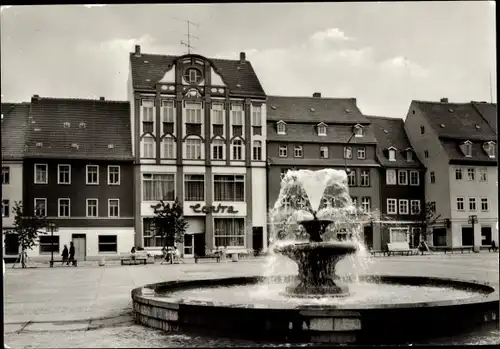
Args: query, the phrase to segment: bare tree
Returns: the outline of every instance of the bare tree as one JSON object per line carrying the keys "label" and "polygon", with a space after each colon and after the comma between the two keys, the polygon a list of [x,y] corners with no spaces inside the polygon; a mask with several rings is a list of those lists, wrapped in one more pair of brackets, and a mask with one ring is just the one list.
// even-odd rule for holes
{"label": "bare tree", "polygon": [[426,237],[432,234],[432,228],[437,222],[440,219],[441,215],[436,213],[436,209],[435,202],[425,201],[422,213],[421,218],[418,222],[418,226],[422,229],[420,233],[422,238],[426,241]]}
{"label": "bare tree", "polygon": [[155,215],[153,221],[158,233],[162,238],[163,244],[165,247],[169,246],[173,247],[176,242],[183,242],[184,235],[188,225],[183,215],[183,208],[177,197],[172,204],[166,203],[162,200],[158,205],[153,206]]}

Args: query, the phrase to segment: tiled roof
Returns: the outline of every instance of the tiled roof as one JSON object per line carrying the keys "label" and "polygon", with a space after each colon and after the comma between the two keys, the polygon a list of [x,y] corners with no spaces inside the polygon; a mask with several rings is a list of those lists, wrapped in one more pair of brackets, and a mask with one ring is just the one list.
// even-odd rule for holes
{"label": "tiled roof", "polygon": [[[321,159],[299,158],[292,157],[284,158],[275,157],[271,159],[271,164],[277,166],[319,166],[326,167],[324,166],[335,167],[345,167],[345,160],[337,159]],[[369,159],[360,161],[349,159],[348,158],[347,163],[347,167],[379,167],[380,165],[374,160]]]}
{"label": "tiled roof", "polygon": [[477,102],[472,102],[473,105],[479,112],[487,122],[494,131],[496,134],[497,132],[497,125],[498,121],[497,114],[497,104],[495,103]]}
{"label": "tiled roof", "polygon": [[24,148],[24,144],[26,135],[28,118],[30,105],[27,103],[1,103],[1,110],[2,118],[1,125],[2,147],[2,160],[19,160],[23,158]]}
{"label": "tiled roof", "polygon": [[[243,63],[237,60],[213,59],[207,58],[212,64],[216,72],[220,74],[224,82],[227,84],[231,94],[265,97],[265,93],[255,72],[250,62],[247,60]],[[134,89],[155,89],[156,83],[162,79],[167,71],[175,64],[178,58],[187,56],[178,56],[151,54],[142,54],[137,57],[134,53],[130,53],[130,58],[132,74],[132,81]]]}
{"label": "tiled roof", "polygon": [[496,133],[471,103],[447,103],[435,102],[413,101],[411,108],[416,107],[420,109],[427,118],[429,122],[440,137],[468,140],[496,140]]}
{"label": "tiled roof", "polygon": [[[458,161],[462,163],[473,162],[482,162],[488,164],[494,165],[498,162],[497,158],[490,158],[483,149],[484,141],[472,141],[471,156],[467,158],[461,150],[459,146],[462,142],[456,140],[444,138],[440,140],[442,145],[449,157],[450,161]],[[497,145],[495,153],[498,155],[498,147]]]}
{"label": "tiled roof", "polygon": [[[27,135],[25,156],[33,158],[60,158],[98,160],[132,160],[130,117],[130,102],[77,99],[49,98],[33,98],[31,104],[30,121]],[[69,122],[69,127],[64,127],[65,122]],[[41,143],[41,147],[37,147],[37,143]]]}
{"label": "tiled roof", "polygon": [[355,98],[332,98],[310,97],[296,97],[274,96],[268,96],[267,103],[267,119],[274,121],[282,120],[288,122],[308,122],[315,123],[324,122],[328,124],[338,123],[343,124],[355,124],[357,123],[364,124],[369,122],[357,107]]}
{"label": "tiled roof", "polygon": [[[415,152],[413,154],[413,162],[407,162],[405,149],[412,148],[408,138],[404,129],[404,119],[373,116],[366,116],[370,121],[378,143],[377,150],[377,158],[382,165],[388,167],[423,167]],[[397,148],[395,157],[396,161],[389,161],[387,150],[391,147]]]}
{"label": "tiled roof", "polygon": [[[318,136],[316,124],[294,123],[287,123],[286,128],[286,135],[277,135],[277,121],[267,121],[267,140],[270,141],[282,142],[325,143],[346,143],[352,135],[353,129],[353,125],[330,124],[327,128],[327,136]],[[370,125],[364,125],[364,137],[352,137],[350,144],[374,144],[377,142]]]}

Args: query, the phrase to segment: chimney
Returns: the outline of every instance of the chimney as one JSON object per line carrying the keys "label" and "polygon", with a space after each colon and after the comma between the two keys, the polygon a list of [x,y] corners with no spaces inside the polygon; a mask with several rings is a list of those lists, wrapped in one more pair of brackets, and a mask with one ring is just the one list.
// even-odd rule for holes
{"label": "chimney", "polygon": [[34,101],[38,101],[40,98],[41,97],[37,94],[34,94],[32,97],[31,101],[33,102]]}
{"label": "chimney", "polygon": [[441,98],[440,102],[443,103],[448,103],[449,102],[448,98]]}
{"label": "chimney", "polygon": [[313,95],[313,97],[317,98],[321,98],[321,93],[319,92],[314,92]]}
{"label": "chimney", "polygon": [[135,55],[136,57],[140,57],[141,55],[141,49],[140,45],[135,45]]}
{"label": "chimney", "polygon": [[101,101],[104,101],[105,99],[105,97],[101,97],[103,96],[99,97],[100,102]]}
{"label": "chimney", "polygon": [[240,64],[242,64],[246,62],[246,53],[244,52],[240,52]]}

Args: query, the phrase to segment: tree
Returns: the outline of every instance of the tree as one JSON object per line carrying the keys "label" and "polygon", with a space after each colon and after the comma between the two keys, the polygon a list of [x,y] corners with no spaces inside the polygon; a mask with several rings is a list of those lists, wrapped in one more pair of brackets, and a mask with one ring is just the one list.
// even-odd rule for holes
{"label": "tree", "polygon": [[183,208],[177,197],[172,204],[166,203],[162,201],[156,205],[152,206],[154,209],[155,217],[153,218],[153,222],[158,233],[162,238],[163,244],[165,247],[169,246],[173,246],[178,242],[183,242],[184,235],[188,224],[185,220],[183,214]]}
{"label": "tree", "polygon": [[438,220],[440,219],[441,215],[436,213],[436,207],[435,202],[428,201],[424,202],[424,206],[422,211],[421,218],[419,221],[418,225],[421,229],[420,235],[424,238],[432,234],[431,227],[435,225]]}
{"label": "tree", "polygon": [[22,204],[19,202],[15,202],[12,212],[14,213],[14,219],[13,228],[6,230],[5,234],[17,234],[18,242],[21,249],[21,262],[22,268],[26,268],[25,252],[36,246],[38,242],[39,234],[44,234],[46,233],[40,229],[47,228],[47,220],[45,216],[39,214],[40,210],[36,210],[32,215],[27,215],[23,208]]}

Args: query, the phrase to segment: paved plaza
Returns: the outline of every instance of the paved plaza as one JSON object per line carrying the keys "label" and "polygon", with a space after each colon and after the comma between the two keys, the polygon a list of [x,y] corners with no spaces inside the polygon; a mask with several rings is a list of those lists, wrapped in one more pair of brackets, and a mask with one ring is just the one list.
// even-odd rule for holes
{"label": "paved plaza", "polygon": [[[224,261],[220,263],[209,262],[168,265],[152,265],[122,266],[113,263],[100,268],[95,262],[84,263],[78,267],[62,267],[50,268],[42,263],[37,269],[13,269],[7,264],[4,286],[5,340],[12,348],[36,347],[108,347],[195,346],[197,342],[191,337],[184,335],[169,335],[133,324],[131,316],[131,302],[130,293],[132,289],[150,283],[181,279],[186,280],[223,277],[263,275],[269,264],[264,257],[236,262]],[[367,267],[366,274],[423,275],[481,281],[499,287],[499,255],[494,253],[448,255],[438,254],[421,256],[372,258]],[[296,272],[296,266],[291,262],[284,261],[279,267],[279,273],[288,274]],[[351,265],[347,260],[339,264],[339,274],[348,271]],[[200,340],[200,346],[212,345],[223,346],[230,344],[216,341],[212,343]]]}

